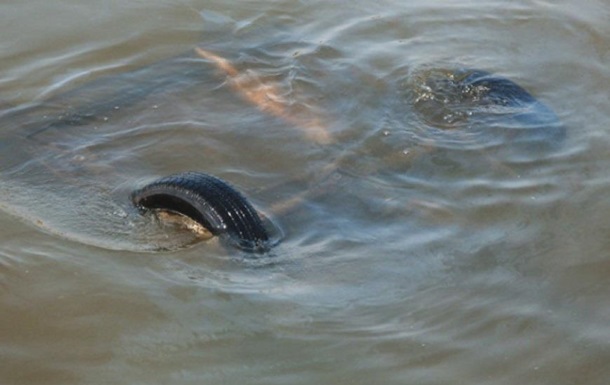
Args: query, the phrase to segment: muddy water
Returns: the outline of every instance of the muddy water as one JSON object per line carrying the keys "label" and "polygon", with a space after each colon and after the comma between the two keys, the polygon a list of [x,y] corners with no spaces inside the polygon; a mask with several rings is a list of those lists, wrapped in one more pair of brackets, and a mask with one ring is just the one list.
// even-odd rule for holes
{"label": "muddy water", "polygon": [[[610,9],[603,1],[482,1],[396,2],[373,2],[210,2],[4,2],[0,7],[1,56],[0,65],[0,177],[2,193],[0,220],[0,378],[2,384],[206,383],[301,384],[435,384],[458,383],[513,384],[606,384],[610,375],[610,274],[608,146],[609,27]],[[128,204],[130,190],[156,177],[188,169],[211,173],[232,182],[281,228],[285,237],[270,255],[254,259],[212,240],[198,243],[188,231],[141,216]],[[449,68],[476,68],[513,79],[554,111],[567,130],[557,146],[526,148],[469,126],[467,114],[458,118],[419,107],[426,94],[422,75]],[[195,45],[223,55],[242,72],[256,71],[263,82],[277,87],[290,112],[299,118],[290,121],[261,111],[236,94],[221,71],[192,53]],[[315,119],[331,133],[331,143],[313,141],[298,124],[299,119]],[[281,213],[273,210],[286,202],[297,202]]]}

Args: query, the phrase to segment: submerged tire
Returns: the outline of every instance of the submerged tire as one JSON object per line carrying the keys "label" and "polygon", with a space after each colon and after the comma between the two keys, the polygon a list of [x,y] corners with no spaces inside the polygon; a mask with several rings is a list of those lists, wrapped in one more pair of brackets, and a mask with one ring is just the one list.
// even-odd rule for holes
{"label": "submerged tire", "polygon": [[143,210],[150,209],[161,209],[179,213],[185,215],[199,223],[215,235],[223,236],[231,243],[244,250],[254,252],[263,252],[269,249],[269,235],[261,219],[256,211],[246,198],[226,182],[218,178],[207,174],[196,172],[186,172],[161,178],[133,192],[131,198],[135,206]]}
{"label": "submerged tire", "polygon": [[[441,144],[445,143],[449,146],[462,145],[463,139],[471,140],[479,146],[502,146],[509,144],[514,148],[522,148],[528,150],[537,150],[556,149],[566,138],[566,128],[552,109],[538,100],[522,87],[508,79],[485,71],[473,69],[451,69],[433,68],[415,71],[409,78],[410,93],[409,99],[413,106],[417,118],[426,127],[441,129],[429,131],[438,136],[430,138],[421,136]],[[458,135],[452,135],[450,131],[456,131]],[[459,132],[467,134],[460,136]]]}

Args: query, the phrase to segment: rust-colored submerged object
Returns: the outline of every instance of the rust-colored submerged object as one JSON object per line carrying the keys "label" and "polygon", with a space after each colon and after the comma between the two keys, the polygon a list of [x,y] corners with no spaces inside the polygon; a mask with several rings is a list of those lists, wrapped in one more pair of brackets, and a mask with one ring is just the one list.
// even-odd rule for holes
{"label": "rust-colored submerged object", "polygon": [[321,144],[328,144],[333,140],[328,130],[318,117],[314,116],[304,117],[291,113],[280,89],[275,85],[263,82],[258,74],[254,71],[238,71],[233,64],[226,59],[209,51],[196,47],[195,52],[202,58],[210,61],[227,76],[227,80],[231,87],[244,99],[264,112],[271,115],[282,119],[291,124],[301,128],[309,139]]}

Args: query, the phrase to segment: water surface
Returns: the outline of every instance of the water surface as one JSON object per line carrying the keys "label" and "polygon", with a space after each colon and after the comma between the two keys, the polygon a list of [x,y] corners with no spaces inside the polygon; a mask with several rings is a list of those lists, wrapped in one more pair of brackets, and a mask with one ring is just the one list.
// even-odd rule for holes
{"label": "water surface", "polygon": [[[0,7],[2,59],[0,63],[0,179],[3,198],[0,202],[0,379],[3,384],[201,383],[304,384],[447,384],[606,384],[610,374],[610,284],[608,169],[608,46],[610,8],[603,1],[525,1],[349,2],[225,2],[215,1],[108,3],[64,1],[4,2]],[[415,104],[418,74],[448,68],[476,68],[514,80],[556,113],[566,129],[566,137],[550,149],[526,149],[483,132],[432,127]],[[197,243],[187,231],[140,216],[130,205],[128,192],[156,177],[187,170],[205,171],[232,182],[281,227],[285,237],[269,256],[253,259],[214,240]],[[335,139],[329,144],[315,143],[294,124],[262,112],[239,97],[216,67],[191,53],[196,45],[223,55],[243,71],[258,71],[262,80],[278,87],[294,115],[319,118]],[[273,207],[296,196],[303,196],[288,212],[274,214]]]}

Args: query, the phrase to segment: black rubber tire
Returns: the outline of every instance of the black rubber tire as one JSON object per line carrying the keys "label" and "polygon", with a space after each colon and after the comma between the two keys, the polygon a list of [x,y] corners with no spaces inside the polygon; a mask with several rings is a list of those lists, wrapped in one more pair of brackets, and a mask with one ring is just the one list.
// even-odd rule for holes
{"label": "black rubber tire", "polygon": [[133,192],[131,198],[136,207],[142,210],[159,209],[175,212],[185,215],[199,223],[215,235],[223,236],[231,243],[244,250],[251,252],[266,252],[269,247],[269,236],[257,212],[244,196],[226,182],[216,177],[201,172],[186,172],[161,178]]}
{"label": "black rubber tire", "polygon": [[[478,69],[431,69],[414,72],[410,79],[410,99],[413,104],[416,115],[424,125],[450,132],[454,129],[468,129],[473,139],[478,135],[491,135],[479,139],[489,141],[480,143],[498,147],[510,143],[512,149],[520,148],[530,153],[558,149],[563,143],[567,135],[566,127],[552,109],[534,97],[525,89],[509,79]],[[448,146],[456,144],[449,141]],[[433,129],[430,133],[438,133]]]}

